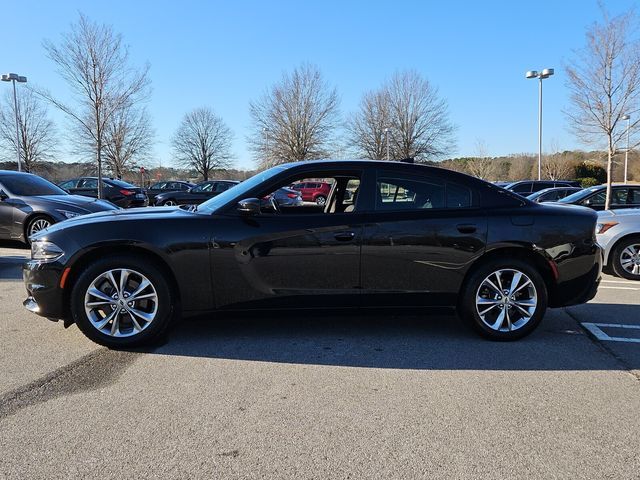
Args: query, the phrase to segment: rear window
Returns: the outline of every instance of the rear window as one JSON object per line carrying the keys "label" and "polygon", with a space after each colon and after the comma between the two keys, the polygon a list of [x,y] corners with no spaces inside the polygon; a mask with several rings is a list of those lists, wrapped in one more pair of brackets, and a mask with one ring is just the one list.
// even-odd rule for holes
{"label": "rear window", "polygon": [[109,179],[108,182],[118,187],[125,188],[137,188],[136,186],[118,179]]}

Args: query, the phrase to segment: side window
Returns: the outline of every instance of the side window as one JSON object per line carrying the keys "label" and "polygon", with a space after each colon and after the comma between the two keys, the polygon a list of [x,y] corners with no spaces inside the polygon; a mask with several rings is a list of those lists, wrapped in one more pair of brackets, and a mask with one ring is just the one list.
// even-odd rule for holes
{"label": "side window", "polygon": [[445,208],[445,192],[444,183],[435,179],[429,179],[417,177],[406,177],[398,175],[388,175],[384,173],[378,177],[376,188],[376,209],[393,211],[396,210],[415,210]]}
{"label": "side window", "polygon": [[520,194],[527,193],[531,193],[531,183],[524,183],[517,185],[511,190],[514,192]]}
{"label": "side window", "polygon": [[472,207],[472,190],[465,186],[448,182],[446,188],[446,208],[468,208]]}
{"label": "side window", "polygon": [[617,189],[613,189],[612,194],[612,204],[619,205],[623,205],[627,204],[628,194],[628,189],[626,188],[621,188]]}
{"label": "side window", "polygon": [[91,189],[92,188],[97,188],[97,179],[85,179],[80,182],[79,188]]}
{"label": "side window", "polygon": [[627,200],[627,203],[636,205],[640,204],[640,188],[630,188]]}
{"label": "side window", "polygon": [[60,188],[67,190],[75,187],[76,181],[77,180],[70,180],[59,184]]}
{"label": "side window", "polygon": [[583,203],[588,201],[589,203],[587,204],[597,206],[601,206],[605,205],[605,201],[606,193],[604,190],[586,199]]}
{"label": "side window", "polygon": [[183,190],[185,191],[189,189],[190,188],[189,185],[181,183],[179,184],[178,185],[178,190]]}

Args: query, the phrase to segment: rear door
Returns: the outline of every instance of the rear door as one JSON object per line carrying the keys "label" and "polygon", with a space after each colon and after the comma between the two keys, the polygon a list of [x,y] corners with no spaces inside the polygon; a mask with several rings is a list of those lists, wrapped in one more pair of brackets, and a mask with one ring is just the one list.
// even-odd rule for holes
{"label": "rear door", "polygon": [[443,177],[434,177],[381,170],[377,171],[375,210],[366,219],[362,250],[362,274],[363,306],[414,305],[450,305],[455,298],[468,265],[484,252],[487,230],[487,218],[479,206],[478,194],[467,185],[449,181]]}

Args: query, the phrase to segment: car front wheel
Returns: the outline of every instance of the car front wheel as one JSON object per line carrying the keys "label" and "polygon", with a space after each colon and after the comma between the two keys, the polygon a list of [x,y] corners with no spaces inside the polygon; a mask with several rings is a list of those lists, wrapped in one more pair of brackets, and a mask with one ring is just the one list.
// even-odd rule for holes
{"label": "car front wheel", "polygon": [[127,255],[109,257],[95,261],[86,268],[75,283],[71,295],[71,308],[73,317],[80,330],[89,338],[95,342],[111,348],[125,348],[138,346],[156,341],[168,328],[173,312],[173,296],[161,269],[150,261]]}
{"label": "car front wheel", "polygon": [[502,261],[489,261],[473,272],[465,285],[459,306],[461,317],[484,337],[494,340],[516,340],[530,334],[541,322],[547,307],[547,290],[543,278],[529,263],[515,259]]}
{"label": "car front wheel", "polygon": [[164,206],[176,206],[177,204],[177,202],[176,201],[172,199],[168,199],[161,204]]}
{"label": "car front wheel", "polygon": [[53,220],[49,217],[44,215],[35,215],[29,222],[26,231],[26,243],[30,244],[29,237],[38,232],[47,228],[53,224]]}
{"label": "car front wheel", "polygon": [[612,264],[615,274],[620,277],[632,280],[640,280],[640,237],[635,236],[622,240],[614,249],[612,253]]}
{"label": "car front wheel", "polygon": [[326,203],[326,197],[322,195],[318,195],[315,200],[316,204],[320,206],[324,206]]}

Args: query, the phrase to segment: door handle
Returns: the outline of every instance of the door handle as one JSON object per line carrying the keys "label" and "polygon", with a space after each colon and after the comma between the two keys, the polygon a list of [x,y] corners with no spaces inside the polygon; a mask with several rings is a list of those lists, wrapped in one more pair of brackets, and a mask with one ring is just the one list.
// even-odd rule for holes
{"label": "door handle", "polygon": [[477,229],[477,226],[473,224],[460,224],[456,226],[456,227],[459,232],[464,234],[468,234],[475,233]]}
{"label": "door handle", "polygon": [[335,239],[339,241],[349,241],[353,240],[355,236],[355,232],[339,232],[341,233],[336,233],[334,236]]}

